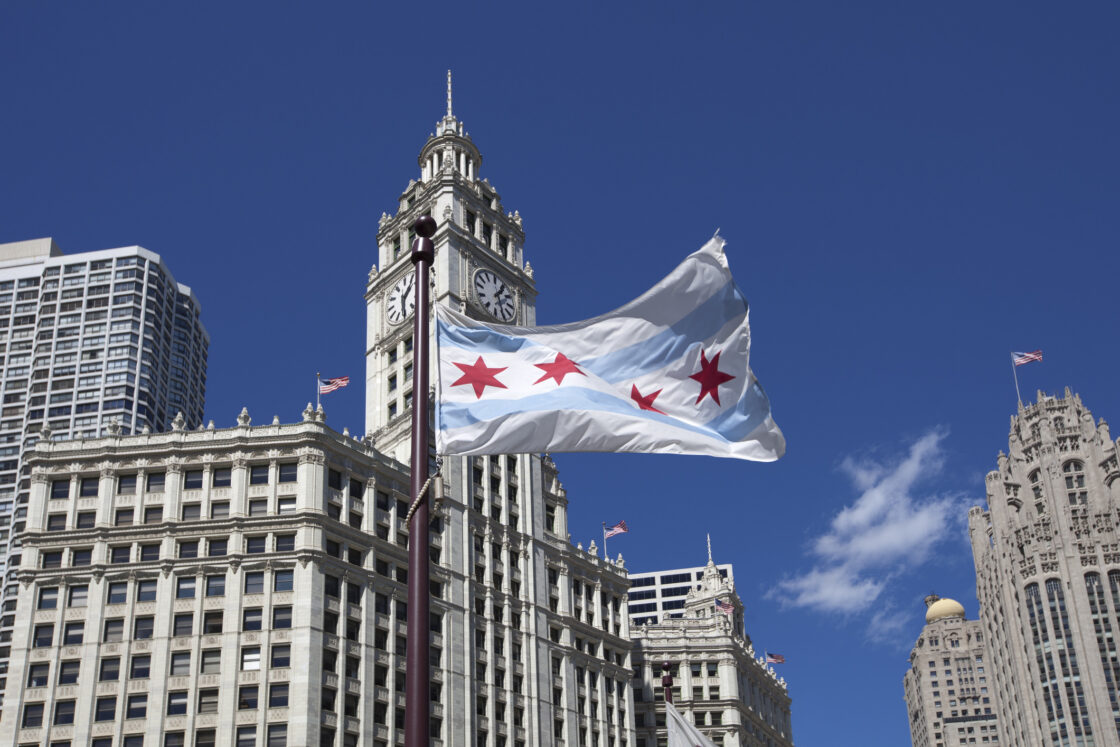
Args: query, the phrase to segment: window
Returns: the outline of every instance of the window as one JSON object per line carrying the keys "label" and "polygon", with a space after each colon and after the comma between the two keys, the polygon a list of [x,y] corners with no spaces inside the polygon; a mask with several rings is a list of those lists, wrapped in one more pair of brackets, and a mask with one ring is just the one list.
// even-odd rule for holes
{"label": "window", "polygon": [[24,706],[24,710],[22,724],[22,728],[30,728],[39,727],[43,725],[44,703],[29,703]]}
{"label": "window", "polygon": [[63,645],[73,645],[82,644],[84,637],[84,622],[67,622],[64,628]]}
{"label": "window", "polygon": [[184,489],[187,490],[201,489],[203,485],[203,470],[191,470],[184,473]]}
{"label": "window", "polygon": [[296,498],[292,497],[279,497],[277,504],[277,512],[280,514],[288,514],[296,512]]}
{"label": "window", "polygon": [[294,463],[279,464],[279,483],[292,483],[297,481],[297,477],[298,465]]}
{"label": "window", "polygon": [[114,619],[109,619],[104,622],[103,635],[102,642],[118,642],[123,640],[124,626],[124,622],[122,618],[116,618]]}
{"label": "window", "polygon": [[187,577],[177,579],[176,594],[176,598],[195,598],[196,580],[198,579],[191,577]]}
{"label": "window", "polygon": [[196,502],[194,503],[183,503],[181,510],[181,519],[184,521],[195,521],[201,519],[201,504]]}
{"label": "window", "polygon": [[242,726],[237,728],[236,737],[236,747],[255,747],[256,743],[256,726]]}
{"label": "window", "polygon": [[273,611],[272,628],[277,629],[287,629],[292,627],[292,607],[287,606],[275,607]]}
{"label": "window", "polygon": [[163,522],[163,508],[158,506],[148,507],[144,509],[144,524],[157,524]]}
{"label": "window", "polygon": [[160,544],[145,544],[140,546],[140,560],[149,562],[158,560],[160,556]]}
{"label": "window", "polygon": [[188,636],[193,634],[193,613],[179,613],[174,616],[173,621],[173,636]]}
{"label": "window", "polygon": [[167,709],[167,715],[183,715],[187,713],[188,692],[184,691],[168,692]]}
{"label": "window", "polygon": [[267,728],[267,747],[287,747],[287,724],[269,724]]}
{"label": "window", "polygon": [[60,568],[62,565],[62,551],[52,551],[50,552],[43,552],[40,557],[42,568]]}
{"label": "window", "polygon": [[49,681],[49,664],[43,663],[33,663],[28,668],[28,676],[27,687],[31,688],[38,687],[43,687],[47,685]]}
{"label": "window", "polygon": [[270,668],[285,668],[290,666],[290,644],[274,644],[271,648],[271,655]]}
{"label": "window", "polygon": [[208,544],[208,555],[211,557],[219,557],[227,555],[228,549],[228,540],[224,539],[211,539]]}
{"label": "window", "polygon": [[263,593],[264,589],[264,572],[245,572],[244,593],[248,594]]}
{"label": "window", "polygon": [[[215,713],[218,711],[219,697],[219,689],[206,689],[199,691],[198,698],[198,713]],[[196,744],[202,744],[198,742],[196,737]]]}
{"label": "window", "polygon": [[62,661],[59,668],[58,685],[74,684],[77,682],[80,672],[80,661],[76,660]]}
{"label": "window", "polygon": [[243,614],[243,624],[242,629],[246,631],[262,630],[262,608],[246,608]]}
{"label": "window", "polygon": [[157,473],[152,473],[147,476],[147,492],[163,492],[165,488],[165,473],[161,472]]}
{"label": "window", "polygon": [[96,497],[98,493],[98,478],[94,477],[88,478],[81,478],[79,485],[79,497]]}
{"label": "window", "polygon": [[225,576],[208,576],[206,579],[206,596],[225,596],[225,586],[226,580]]}
{"label": "window", "polygon": [[130,670],[130,679],[145,679],[149,677],[150,673],[150,655],[135,655],[131,657]]}
{"label": "window", "polygon": [[137,481],[137,477],[134,473],[133,475],[122,475],[118,477],[117,493],[123,495],[132,495],[136,493]]}
{"label": "window", "polygon": [[292,591],[294,588],[294,570],[278,570],[274,572],[274,591],[278,592],[287,591]]}
{"label": "window", "polygon": [[229,487],[231,484],[231,468],[218,468],[213,471],[212,476],[212,486],[216,488],[221,487]]}
{"label": "window", "polygon": [[129,695],[126,704],[126,718],[145,718],[147,705],[147,693]]}
{"label": "window", "polygon": [[203,634],[217,634],[223,632],[224,622],[224,613],[220,610],[213,610],[204,612],[203,621]]}
{"label": "window", "polygon": [[77,516],[76,527],[80,529],[91,528],[95,527],[96,517],[96,512],[79,512]]}
{"label": "window", "polygon": [[39,624],[34,627],[33,640],[33,647],[49,647],[53,645],[54,631],[54,624]]}
{"label": "window", "polygon": [[190,674],[190,660],[191,656],[189,651],[183,652],[173,652],[171,655],[170,676],[182,676]]}
{"label": "window", "polygon": [[115,720],[116,710],[116,696],[108,696],[97,698],[95,706],[95,721],[110,721]]}
{"label": "window", "polygon": [[54,710],[54,714],[53,725],[66,725],[74,723],[75,705],[75,700],[65,700],[56,702]]}
{"label": "window", "polygon": [[137,583],[137,602],[155,601],[157,594],[157,580],[142,580]]}
{"label": "window", "polygon": [[66,514],[52,514],[48,516],[47,525],[47,531],[61,531],[65,529],[66,525]]}
{"label": "window", "polygon": [[130,508],[126,509],[118,509],[115,513],[115,517],[114,524],[117,526],[125,526],[133,524],[134,513],[133,509]]}
{"label": "window", "polygon": [[246,549],[246,553],[253,554],[264,553],[266,550],[266,536],[258,536],[256,537],[247,537],[245,541]]}
{"label": "window", "polygon": [[260,516],[267,515],[268,511],[268,503],[267,499],[249,500],[249,516]]}
{"label": "window", "polygon": [[222,501],[224,502],[216,502],[211,504],[211,519],[225,518],[229,516],[230,508],[229,502]]}
{"label": "window", "polygon": [[268,704],[270,708],[284,707],[288,707],[289,691],[289,685],[286,683],[282,684],[272,684],[269,689],[269,702]]}
{"label": "window", "polygon": [[195,747],[213,747],[216,743],[216,735],[215,730],[210,729],[196,731],[195,743]]}
{"label": "window", "polygon": [[58,604],[58,587],[46,587],[39,590],[37,609],[56,609]]}
{"label": "window", "polygon": [[87,566],[91,564],[92,560],[92,550],[87,548],[86,548],[72,550],[71,565],[77,567]]}
{"label": "window", "polygon": [[269,468],[268,465],[256,465],[251,467],[250,468],[250,485],[260,485],[268,483]]}
{"label": "window", "polygon": [[69,499],[69,487],[70,483],[69,479],[63,479],[61,480],[54,480],[51,482],[50,499]]}
{"label": "window", "polygon": [[188,747],[184,732],[169,732],[164,735],[163,747]]}
{"label": "window", "polygon": [[151,639],[154,634],[154,617],[150,616],[144,616],[142,617],[136,617],[134,621],[134,629],[133,640],[142,640]]}
{"label": "window", "polygon": [[258,706],[258,692],[259,690],[257,685],[245,685],[240,687],[239,691],[238,704],[238,709],[256,709]]}
{"label": "window", "polygon": [[221,649],[210,649],[201,651],[201,655],[200,674],[212,674],[220,672],[221,664]]}
{"label": "window", "polygon": [[127,582],[112,582],[108,584],[108,592],[107,603],[111,605],[114,604],[122,604],[127,602],[127,590],[128,586]]}
{"label": "window", "polygon": [[288,535],[277,535],[275,538],[275,550],[278,552],[283,552],[294,551],[295,545],[295,534],[290,534]]}
{"label": "window", "polygon": [[338,470],[332,469],[328,469],[328,487],[334,490],[342,490],[342,474]]}
{"label": "window", "polygon": [[252,671],[260,669],[260,660],[261,652],[260,647],[243,647],[241,650],[241,669],[245,671]]}
{"label": "window", "polygon": [[199,542],[197,541],[182,541],[178,542],[178,558],[194,558],[198,557]]}
{"label": "window", "polygon": [[114,564],[124,564],[130,562],[131,552],[131,548],[130,544],[125,546],[113,547],[110,551],[110,562]]}

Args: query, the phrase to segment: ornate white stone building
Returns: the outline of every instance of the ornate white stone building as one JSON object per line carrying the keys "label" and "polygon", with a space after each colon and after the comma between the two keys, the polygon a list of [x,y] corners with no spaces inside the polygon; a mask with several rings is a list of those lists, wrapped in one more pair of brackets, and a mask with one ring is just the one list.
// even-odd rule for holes
{"label": "ornate white stone building", "polygon": [[[567,499],[552,461],[535,454],[448,459],[444,466],[444,517],[457,537],[445,562],[457,576],[449,588],[450,616],[451,697],[469,706],[456,709],[456,744],[498,745],[627,745],[634,720],[630,693],[629,622],[624,605],[628,581],[621,563],[599,559],[593,545],[586,554],[567,540]],[[449,74],[447,112],[419,153],[420,175],[401,193],[395,215],[382,214],[378,236],[379,266],[371,269],[367,289],[366,429],[376,449],[406,463],[410,459],[411,407],[413,392],[412,288],[415,278],[410,256],[413,222],[428,213],[438,222],[432,273],[433,303],[447,304],[485,320],[534,325],[536,291],[531,268],[523,256],[524,234],[520,214],[505,210],[494,186],[478,176],[482,155],[452,111]],[[524,654],[516,684],[505,653],[500,664],[489,661],[493,645],[508,647],[515,640]]]}
{"label": "ornate white stone building", "polygon": [[[628,596],[628,613],[632,627],[684,616],[685,598],[689,591],[700,588],[706,567],[695,567],[662,571],[630,574],[631,587]],[[731,564],[718,564],[717,569],[722,577],[733,583],[733,568]]]}
{"label": "ornate white stone building", "polygon": [[910,668],[904,677],[904,693],[910,724],[913,747],[955,747],[974,744],[1000,744],[998,720],[993,703],[986,643],[980,620],[966,620],[964,607],[954,600],[931,595],[926,598],[926,625],[911,651]]}
{"label": "ornate white stone building", "polygon": [[[0,568],[6,568],[9,555],[18,566],[18,536],[24,527],[30,490],[29,471],[23,456],[46,426],[60,439],[103,434],[111,421],[124,433],[167,429],[176,413],[181,411],[192,426],[202,422],[209,338],[200,321],[199,305],[189,287],[176,282],[158,254],[136,246],[64,255],[50,238],[0,245],[0,376],[4,390],[0,426]],[[15,620],[16,591],[13,570],[6,573],[0,621],[0,692]]]}
{"label": "ornate white stone building", "polygon": [[[634,692],[637,747],[653,747],[666,744],[663,679],[663,665],[668,661],[673,679],[672,692],[674,705],[716,744],[728,747],[779,747],[792,745],[790,701],[786,684],[756,651],[744,631],[743,606],[730,577],[725,577],[710,556],[699,581],[685,594],[682,616],[631,627],[634,646]],[[727,613],[716,608],[717,601],[732,606]]]}
{"label": "ornate white stone building", "polygon": [[1039,393],[1036,402],[1022,407],[1011,419],[1008,454],[999,453],[997,469],[987,475],[987,511],[975,506],[969,513],[969,530],[977,575],[980,620],[986,637],[1002,739],[1004,745],[1120,745],[1120,662],[1115,641],[1120,620],[1120,472],[1116,445],[1103,418],[1098,424],[1079,398],[1066,389],[1064,398]]}

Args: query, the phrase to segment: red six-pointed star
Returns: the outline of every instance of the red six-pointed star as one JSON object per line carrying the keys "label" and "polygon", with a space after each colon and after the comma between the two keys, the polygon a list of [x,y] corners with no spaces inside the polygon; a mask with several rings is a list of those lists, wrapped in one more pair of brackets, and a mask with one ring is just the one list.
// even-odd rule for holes
{"label": "red six-pointed star", "polygon": [[498,380],[495,375],[507,369],[506,367],[496,368],[490,368],[485,365],[483,359],[480,355],[474,364],[454,363],[464,374],[450,386],[456,386],[469,384],[473,386],[477,398],[481,398],[483,392],[486,386],[491,386],[499,388],[508,388]]}
{"label": "red six-pointed star", "polygon": [[695,403],[698,405],[708,393],[718,405],[721,405],[719,397],[718,386],[736,377],[718,370],[719,359],[721,352],[715,354],[711,361],[707,360],[706,353],[701,349],[701,370],[689,377],[701,384],[701,390]]}
{"label": "red six-pointed star", "polygon": [[662,414],[666,414],[653,406],[653,402],[663,390],[660,389],[650,394],[643,396],[639,391],[635,385],[632,385],[631,399],[638,404],[640,409],[653,411]]}
{"label": "red six-pointed star", "polygon": [[543,382],[550,378],[555,380],[558,385],[562,384],[564,377],[569,374],[577,374],[586,376],[586,374],[579,369],[577,364],[569,359],[561,353],[557,353],[555,359],[552,363],[534,364],[534,365],[546,372],[541,378],[533,383],[536,384]]}

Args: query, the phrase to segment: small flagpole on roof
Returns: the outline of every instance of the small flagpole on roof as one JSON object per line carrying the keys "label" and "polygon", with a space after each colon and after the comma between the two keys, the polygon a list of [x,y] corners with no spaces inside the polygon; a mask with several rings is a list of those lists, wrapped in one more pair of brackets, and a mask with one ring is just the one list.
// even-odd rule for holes
{"label": "small flagpole on roof", "polygon": [[1017,366],[1015,362],[1016,357],[1013,351],[1010,355],[1017,397],[1018,404],[1021,409],[1022,403],[1019,385],[1017,378]]}
{"label": "small flagpole on roof", "polygon": [[321,385],[321,373],[317,371],[316,376],[316,411],[320,407]]}
{"label": "small flagpole on roof", "polygon": [[603,553],[604,559],[610,558],[607,552],[607,531],[605,522],[606,521],[602,522],[603,532]]}

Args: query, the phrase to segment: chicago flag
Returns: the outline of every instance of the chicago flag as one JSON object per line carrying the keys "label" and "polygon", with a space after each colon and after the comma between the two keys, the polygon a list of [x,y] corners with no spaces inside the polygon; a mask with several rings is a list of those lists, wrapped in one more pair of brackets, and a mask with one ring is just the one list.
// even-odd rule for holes
{"label": "chicago flag", "polygon": [[771,416],[768,399],[749,368],[748,303],[732,278],[719,236],[713,238],[649,291],[619,309],[589,320],[554,326],[524,327],[481,323],[441,305],[436,307],[438,357],[437,452],[446,455],[589,451],[700,454],[772,462],[785,452],[784,437]]}

